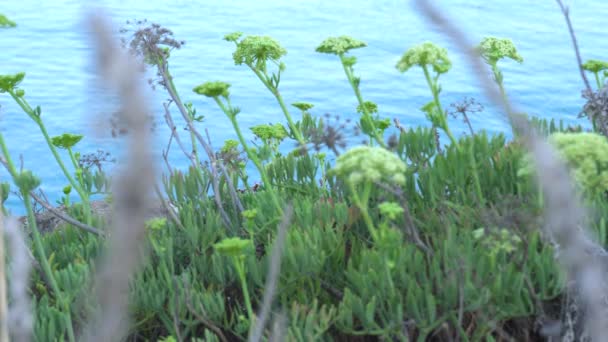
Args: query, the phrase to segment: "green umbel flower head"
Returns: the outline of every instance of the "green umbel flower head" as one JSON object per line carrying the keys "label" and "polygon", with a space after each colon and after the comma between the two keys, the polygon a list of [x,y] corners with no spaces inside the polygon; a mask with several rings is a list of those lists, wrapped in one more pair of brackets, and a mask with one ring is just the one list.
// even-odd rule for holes
{"label": "green umbel flower head", "polygon": [[222,96],[226,98],[229,96],[229,90],[228,90],[231,85],[227,83],[219,81],[213,82],[206,82],[200,85],[193,88],[193,91],[198,94],[213,98],[217,97]]}
{"label": "green umbel flower head", "polygon": [[[585,193],[595,195],[608,190],[608,142],[604,136],[594,133],[580,132],[582,133],[554,133],[549,137],[549,141],[557,150],[559,154],[570,168],[574,178]],[[534,173],[532,157],[528,155],[524,161],[522,168],[518,172],[523,177]]]}
{"label": "green umbel flower head", "polygon": [[406,164],[397,156],[393,153],[381,147],[359,146],[351,149],[338,157],[335,167],[330,172],[344,178],[353,185],[357,185],[366,182],[389,181],[399,185],[405,185],[405,180]]}
{"label": "green umbel flower head", "polygon": [[598,73],[601,71],[608,70],[608,62],[604,61],[591,59],[587,61],[582,65],[583,69],[589,71],[589,72]]}
{"label": "green umbel flower head", "polygon": [[342,55],[352,49],[360,48],[368,46],[364,42],[353,38],[349,36],[340,36],[338,37],[331,37],[326,39],[316,48],[316,52],[329,54]]}
{"label": "green umbel flower head", "polygon": [[314,105],[306,102],[296,102],[291,105],[305,112],[309,110],[314,107]]}
{"label": "green umbel flower head", "polygon": [[25,72],[21,72],[13,75],[0,75],[0,93],[2,93],[7,92],[12,90],[23,80],[25,76]]}
{"label": "green umbel flower head", "polygon": [[482,40],[482,42],[478,45],[477,49],[485,60],[491,64],[495,64],[499,60],[505,58],[509,58],[514,60],[520,63],[523,62],[523,57],[519,55],[515,46],[511,40],[507,39],[492,37],[487,37]]}
{"label": "green umbel flower head", "polygon": [[405,72],[414,66],[418,66],[422,67],[427,66],[432,66],[435,71],[440,74],[446,73],[451,67],[451,62],[448,57],[447,50],[438,46],[431,42],[425,42],[415,46],[406,51],[395,67],[400,71]]}
{"label": "green umbel flower head", "polygon": [[214,245],[215,250],[219,253],[226,256],[234,257],[238,257],[245,254],[253,245],[253,243],[251,240],[243,239],[236,237],[231,238],[226,238],[215,244]]}
{"label": "green umbel flower head", "polygon": [[266,65],[264,64],[269,61],[277,61],[288,52],[277,42],[277,41],[270,37],[266,36],[248,36],[237,43],[237,49],[233,54],[233,58],[236,65],[246,64],[253,65],[259,68]]}
{"label": "green umbel flower head", "polygon": [[50,138],[53,145],[59,148],[65,149],[69,149],[76,145],[77,143],[81,141],[84,136],[78,134],[64,133],[64,134]]}
{"label": "green umbel flower head", "polygon": [[267,141],[271,139],[275,139],[281,142],[288,134],[285,128],[282,124],[278,123],[273,125],[267,124],[258,125],[251,128],[252,132],[259,138],[264,141]]}

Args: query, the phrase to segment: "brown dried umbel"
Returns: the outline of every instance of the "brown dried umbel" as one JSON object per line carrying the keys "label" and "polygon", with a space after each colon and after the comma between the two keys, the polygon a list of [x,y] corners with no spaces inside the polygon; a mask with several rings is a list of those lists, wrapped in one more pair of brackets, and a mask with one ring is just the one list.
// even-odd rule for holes
{"label": "brown dried umbel", "polygon": [[[145,64],[157,66],[163,68],[167,68],[167,60],[170,55],[170,51],[174,49],[180,49],[185,43],[185,41],[179,41],[174,38],[172,31],[155,23],[150,23],[146,20],[126,21],[127,26],[136,26],[129,40],[121,37],[122,47],[128,47],[131,53],[136,56],[141,58]],[[156,82],[166,87],[159,72],[156,73],[159,78]],[[119,33],[125,34],[131,31],[129,28],[121,28]],[[154,87],[154,80],[150,79],[148,82]]]}
{"label": "brown dried umbel", "polygon": [[[339,149],[343,149],[347,147],[346,132],[350,129],[354,130],[352,136],[356,136],[360,135],[358,127],[350,128],[351,119],[346,119],[342,123],[340,116],[327,113],[323,116],[326,120],[321,121],[317,127],[313,127],[303,130],[303,134],[307,141],[311,144],[313,149],[318,152],[322,149],[326,147],[336,154],[336,156],[340,155]],[[334,122],[329,122],[333,118]]]}
{"label": "brown dried umbel", "polygon": [[[587,101],[578,117],[589,117],[592,121],[594,127],[608,127],[608,90],[606,86],[596,91],[586,90],[582,91],[582,97]],[[606,135],[607,132],[602,132]]]}

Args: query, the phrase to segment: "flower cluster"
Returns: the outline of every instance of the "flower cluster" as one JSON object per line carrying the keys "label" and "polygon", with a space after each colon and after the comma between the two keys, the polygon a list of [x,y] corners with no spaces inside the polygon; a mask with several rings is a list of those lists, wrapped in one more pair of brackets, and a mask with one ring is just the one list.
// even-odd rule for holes
{"label": "flower cluster", "polygon": [[395,67],[400,71],[405,72],[414,66],[424,67],[428,65],[432,66],[435,72],[442,74],[447,72],[451,67],[451,62],[448,57],[447,50],[438,46],[431,42],[426,42],[415,46],[406,51]]}
{"label": "flower cluster", "polygon": [[8,92],[13,90],[24,78],[25,76],[25,72],[21,72],[13,75],[0,75],[0,93]]}
{"label": "flower cluster", "polygon": [[381,147],[359,146],[351,149],[338,157],[336,164],[331,172],[347,179],[347,181],[354,185],[366,182],[374,183],[380,181],[387,180],[399,185],[405,185],[405,180],[406,164],[397,156],[389,151]]}
{"label": "flower cluster", "polygon": [[587,71],[595,73],[599,73],[601,71],[608,70],[608,62],[599,60],[589,59],[591,60],[587,60],[583,65],[582,63],[582,68]]}
{"label": "flower cluster", "polygon": [[[594,133],[581,132],[579,133],[554,133],[549,138],[549,142],[554,145],[560,155],[565,161],[572,171],[574,178],[582,188],[585,193],[590,194],[597,194],[608,190],[608,142],[604,136]],[[528,175],[532,173],[532,159],[528,155],[523,167],[520,170],[519,175]]]}
{"label": "flower cluster", "polygon": [[322,53],[333,54],[340,56],[352,49],[367,47],[366,43],[348,36],[341,36],[337,37],[331,37],[326,39],[316,48],[316,52]]}
{"label": "flower cluster", "polygon": [[248,36],[237,43],[237,49],[233,54],[233,58],[236,65],[246,64],[259,67],[263,65],[268,61],[277,61],[288,52],[278,42],[270,37],[266,36]]}
{"label": "flower cluster", "polygon": [[229,88],[231,85],[227,83],[219,81],[213,82],[206,82],[193,88],[193,91],[198,94],[213,98],[222,96],[226,99],[229,95]]}
{"label": "flower cluster", "polygon": [[511,40],[507,39],[491,37],[487,37],[482,40],[482,42],[478,45],[477,49],[482,56],[488,63],[492,64],[496,64],[497,61],[504,58],[509,58],[516,61],[520,63],[523,62],[523,57],[519,55],[515,46]]}

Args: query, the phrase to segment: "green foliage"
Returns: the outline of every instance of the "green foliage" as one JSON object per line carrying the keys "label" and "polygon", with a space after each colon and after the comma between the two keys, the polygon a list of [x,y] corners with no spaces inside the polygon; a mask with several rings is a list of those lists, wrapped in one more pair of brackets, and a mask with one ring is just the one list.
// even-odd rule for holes
{"label": "green foliage", "polygon": [[[209,153],[215,166],[223,162],[227,168],[213,171],[197,157],[187,170],[172,169],[162,177],[164,192],[177,217],[156,217],[147,221],[140,250],[143,265],[131,278],[128,305],[133,318],[128,339],[205,341],[244,340],[259,317],[277,235],[286,203],[293,205],[293,215],[287,226],[272,312],[283,312],[286,341],[378,339],[423,341],[447,335],[474,341],[494,338],[499,326],[519,320],[530,322],[546,314],[544,304],[562,295],[565,279],[554,259],[552,245],[545,242],[538,229],[544,223],[535,183],[520,174],[529,165],[520,141],[507,142],[504,135],[479,132],[458,139],[451,134],[440,99],[439,78],[453,67],[445,49],[427,41],[406,51],[395,67],[403,73],[416,65],[422,69],[433,99],[422,108],[433,127],[400,128],[388,142],[383,141],[391,120],[377,116],[379,105],[362,97],[359,78],[354,73],[355,57],[346,54],[367,44],[347,36],[326,38],[315,51],[337,55],[357,99],[360,130],[369,137],[369,145],[354,146],[341,153],[336,148],[309,150],[304,148],[318,134],[338,131],[309,112],[314,105],[304,102],[291,103],[303,116],[294,122],[278,89],[286,50],[270,36],[245,36],[238,31],[223,38],[237,46],[232,58],[237,65],[245,64],[274,96],[288,123],[265,124],[249,127],[264,144],[251,148],[236,118],[241,109],[231,104],[230,84],[222,81],[206,82],[192,89],[195,93],[210,98],[225,113],[239,140],[227,140],[218,152]],[[32,226],[30,245],[44,271],[33,273],[30,285],[35,311],[34,341],[72,339],[101,305],[91,293],[107,284],[94,283],[98,257],[108,252],[105,237],[90,234],[66,224],[41,236]],[[103,229],[106,222],[87,211],[89,195],[108,192],[110,181],[103,170],[78,164],[79,154],[70,151],[83,136],[69,133],[50,139],[40,118],[40,106],[33,110],[25,100],[25,92],[16,88],[23,79],[24,73],[0,77],[0,91],[7,92],[39,126],[69,183],[62,191],[69,216]],[[588,189],[605,192],[608,181],[603,172],[608,162],[608,145],[603,137],[588,133],[564,134],[564,124],[531,119],[542,135],[551,135],[551,140],[572,164],[578,180]],[[497,62],[504,57],[522,61],[510,39],[485,38],[478,47],[505,95]],[[16,171],[0,134],[0,144],[14,182],[26,196],[41,183],[29,170]],[[599,194],[590,198],[596,208],[592,224],[600,240],[606,243],[608,206]],[[168,78],[167,90],[178,93],[165,63],[169,50],[160,50],[162,58],[153,62]],[[67,149],[75,170],[73,178],[54,148]],[[191,102],[184,104],[186,119],[202,122]],[[451,142],[443,149],[438,146],[437,127],[447,133]],[[82,203],[71,203],[66,199],[73,189],[81,195]],[[293,152],[281,153],[280,143],[298,143]],[[245,165],[251,160],[259,174],[247,175]],[[599,73],[603,67],[587,63],[586,70]],[[9,184],[2,183],[2,201],[7,200]],[[251,186],[248,180],[260,177],[261,185]],[[194,132],[190,132],[194,151],[198,148]],[[278,65],[275,72],[268,71],[268,62]],[[245,190],[228,184],[244,183]]]}

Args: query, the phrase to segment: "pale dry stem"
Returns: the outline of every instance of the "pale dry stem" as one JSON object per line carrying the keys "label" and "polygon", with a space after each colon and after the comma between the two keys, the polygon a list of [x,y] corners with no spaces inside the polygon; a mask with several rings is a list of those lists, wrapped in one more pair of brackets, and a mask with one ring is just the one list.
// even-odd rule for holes
{"label": "pale dry stem", "polygon": [[85,331],[83,341],[119,341],[124,338],[129,326],[128,308],[129,298],[129,284],[131,276],[137,269],[139,264],[140,248],[145,235],[145,223],[144,218],[151,201],[149,193],[154,186],[154,164],[150,148],[153,144],[147,124],[149,109],[146,104],[138,66],[134,59],[121,49],[118,43],[113,40],[111,26],[103,16],[91,15],[89,19],[92,32],[92,39],[97,51],[98,72],[105,84],[118,93],[123,107],[120,112],[130,132],[125,165],[118,173],[113,191],[114,199],[114,217],[109,235],[109,246],[96,280],[100,310]]}

